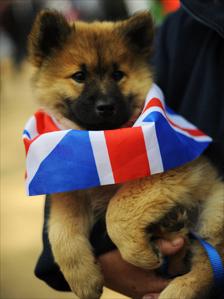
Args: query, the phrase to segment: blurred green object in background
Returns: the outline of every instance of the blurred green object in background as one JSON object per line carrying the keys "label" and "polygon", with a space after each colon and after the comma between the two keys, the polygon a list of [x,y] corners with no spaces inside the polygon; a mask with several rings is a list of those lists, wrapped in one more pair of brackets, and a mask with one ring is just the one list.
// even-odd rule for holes
{"label": "blurred green object in background", "polygon": [[155,21],[155,22],[157,25],[161,23],[166,15],[177,10],[180,6],[180,1],[178,0],[149,0],[149,7],[154,17]]}

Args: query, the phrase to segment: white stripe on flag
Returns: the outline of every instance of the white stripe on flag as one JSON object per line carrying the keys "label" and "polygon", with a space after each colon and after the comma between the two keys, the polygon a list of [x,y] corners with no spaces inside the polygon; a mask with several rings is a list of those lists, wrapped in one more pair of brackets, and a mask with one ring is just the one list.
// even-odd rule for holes
{"label": "white stripe on flag", "polygon": [[176,132],[181,133],[181,134],[186,136],[196,141],[201,142],[211,142],[212,140],[212,138],[206,135],[198,136],[194,136],[187,132],[182,130],[182,129],[176,127],[171,124],[170,125]]}
{"label": "white stripe on flag", "polygon": [[[170,117],[171,116],[167,114],[167,116],[165,114],[162,108],[155,106],[148,108],[141,116],[140,116],[136,122],[135,121],[134,127],[142,126],[143,127],[148,126],[151,122],[144,121],[145,118],[153,112],[157,112],[164,116],[169,124],[173,129],[174,130],[196,141],[201,142],[208,142],[213,141],[211,140],[213,139],[206,135],[200,136],[194,136],[187,132],[188,131],[182,130],[182,129],[172,125],[168,120],[166,116]],[[179,117],[183,119],[182,121],[178,120],[179,122],[180,123],[176,122],[177,125],[182,122],[182,125],[188,123],[188,121],[181,117]],[[197,127],[188,125],[188,127],[186,126],[185,128],[183,125],[183,128],[190,129],[197,129]]]}
{"label": "white stripe on flag", "polygon": [[159,86],[154,83],[153,82],[152,86],[149,91],[146,97],[146,99],[144,107],[144,109],[152,98],[158,98],[163,104],[164,105],[165,105],[164,96],[163,92],[162,91],[159,87]]}
{"label": "white stripe on flag", "polygon": [[103,131],[89,131],[89,134],[92,147],[95,160],[98,173],[101,185],[113,184],[115,183],[111,165],[108,151],[106,143],[105,136]]}
{"label": "white stripe on flag", "polygon": [[166,111],[166,113],[169,119],[174,123],[179,126],[183,128],[190,129],[197,129],[197,127],[192,124],[184,118],[182,116],[175,114],[170,114],[170,113]]}
{"label": "white stripe on flag", "polygon": [[32,116],[28,121],[25,126],[25,130],[28,131],[29,135],[31,136],[29,137],[25,134],[23,134],[23,138],[33,139],[34,138],[39,135],[37,131],[36,124],[36,120],[35,116]]}
{"label": "white stripe on flag", "polygon": [[49,155],[62,139],[70,130],[63,130],[65,131],[61,131],[46,133],[42,135],[38,138],[32,143],[31,144],[28,151],[26,161],[27,177],[26,182],[27,194],[29,194],[29,185],[34,177],[44,159]]}
{"label": "white stripe on flag", "polygon": [[154,174],[162,172],[164,171],[162,160],[159,146],[156,133],[155,124],[153,121],[146,126],[142,126],[143,136],[144,134],[144,139],[146,147],[150,170],[151,174]]}

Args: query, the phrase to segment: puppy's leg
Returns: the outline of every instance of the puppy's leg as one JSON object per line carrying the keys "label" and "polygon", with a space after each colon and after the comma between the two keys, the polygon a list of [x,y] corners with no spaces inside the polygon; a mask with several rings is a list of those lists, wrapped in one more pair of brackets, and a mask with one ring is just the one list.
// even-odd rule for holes
{"label": "puppy's leg", "polygon": [[[199,299],[208,298],[210,290],[213,284],[213,275],[210,263],[204,250],[198,243],[198,241],[194,241],[192,248],[193,257],[191,262],[192,266],[190,272],[173,280],[167,288],[160,295],[159,299]],[[203,207],[203,210],[200,216],[199,221],[198,234],[218,249],[224,263],[224,184],[218,182],[213,185],[213,189]]]}
{"label": "puppy's leg", "polygon": [[202,248],[194,241],[194,248],[193,253],[194,257],[192,259],[192,267],[190,272],[184,275],[175,278],[161,294],[158,299],[199,299],[203,299],[208,298],[205,296],[209,296],[209,292],[212,284],[212,275],[210,265],[207,257]]}
{"label": "puppy's leg", "polygon": [[[213,285],[213,274],[210,263],[208,259],[207,255],[202,247],[194,240],[193,249],[193,257],[191,261],[192,265],[190,272],[182,276],[175,278],[161,294],[158,299],[171,299],[169,298],[176,299],[205,299],[211,297],[210,291]],[[224,263],[224,254],[223,250],[224,246],[224,240],[218,245],[214,246],[213,242],[209,241],[219,252]]]}
{"label": "puppy's leg", "polygon": [[[153,233],[150,234],[150,227],[157,225],[173,210],[177,208],[181,205],[184,209],[188,210],[199,204],[199,199],[207,197],[207,193],[210,192],[211,187],[215,180],[215,172],[205,159],[198,159],[191,163],[187,164],[182,167],[160,174],[154,175],[150,177],[127,183],[120,189],[110,201],[107,211],[106,219],[108,232],[111,238],[119,249],[124,259],[137,266],[150,269],[158,268],[162,262],[162,258],[153,241]],[[180,231],[175,236],[181,235],[185,236],[186,232]],[[210,177],[210,182],[205,178]]]}
{"label": "puppy's leg", "polygon": [[90,204],[85,197],[78,192],[68,193],[55,194],[51,196],[51,209],[49,221],[49,239],[51,244],[54,257],[72,290],[80,299],[98,299],[100,296],[102,291],[103,281],[99,266],[97,264],[93,255],[91,246],[88,240],[90,231],[93,221],[93,217]]}
{"label": "puppy's leg", "polygon": [[173,209],[178,205],[178,200],[187,196],[187,190],[186,185],[178,184],[172,176],[176,172],[170,172],[170,174],[162,175],[158,175],[125,184],[116,194],[112,199],[109,204],[106,217],[108,234],[119,249],[123,258],[129,262],[137,266],[148,269],[154,269],[159,267],[163,261],[159,250],[155,247],[154,243],[150,238],[154,236],[149,233],[147,229],[151,225],[157,224],[162,219]]}

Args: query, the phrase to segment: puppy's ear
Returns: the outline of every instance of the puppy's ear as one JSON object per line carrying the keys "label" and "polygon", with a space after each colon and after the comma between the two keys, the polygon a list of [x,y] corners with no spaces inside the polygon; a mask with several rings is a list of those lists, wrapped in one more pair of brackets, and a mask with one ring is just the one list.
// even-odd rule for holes
{"label": "puppy's ear", "polygon": [[36,66],[40,66],[44,59],[48,57],[56,50],[62,48],[65,42],[68,38],[72,31],[71,27],[66,20],[63,15],[55,11],[45,10],[40,12],[37,16],[28,40],[28,48],[29,58],[32,63]]}
{"label": "puppy's ear", "polygon": [[144,12],[137,13],[128,19],[122,22],[120,26],[120,32],[125,39],[128,43],[129,46],[138,53],[148,56],[150,56],[152,49],[152,44],[154,36],[154,26],[153,21],[151,15],[148,11],[144,11]]}

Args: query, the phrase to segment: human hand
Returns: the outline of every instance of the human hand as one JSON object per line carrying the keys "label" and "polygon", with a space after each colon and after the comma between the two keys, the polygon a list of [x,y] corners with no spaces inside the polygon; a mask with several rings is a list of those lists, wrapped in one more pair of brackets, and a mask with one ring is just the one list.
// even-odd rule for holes
{"label": "human hand", "polygon": [[[154,271],[143,270],[132,265],[123,260],[118,250],[115,250],[100,256],[98,259],[101,266],[105,281],[105,286],[115,291],[135,299],[147,298],[151,295],[153,299],[158,297],[160,292],[168,285],[169,281],[168,279],[165,279],[156,275]],[[184,239],[178,238],[171,242],[162,239],[157,242],[159,248],[161,252],[165,255],[173,255],[179,251],[183,247],[184,243]]]}

